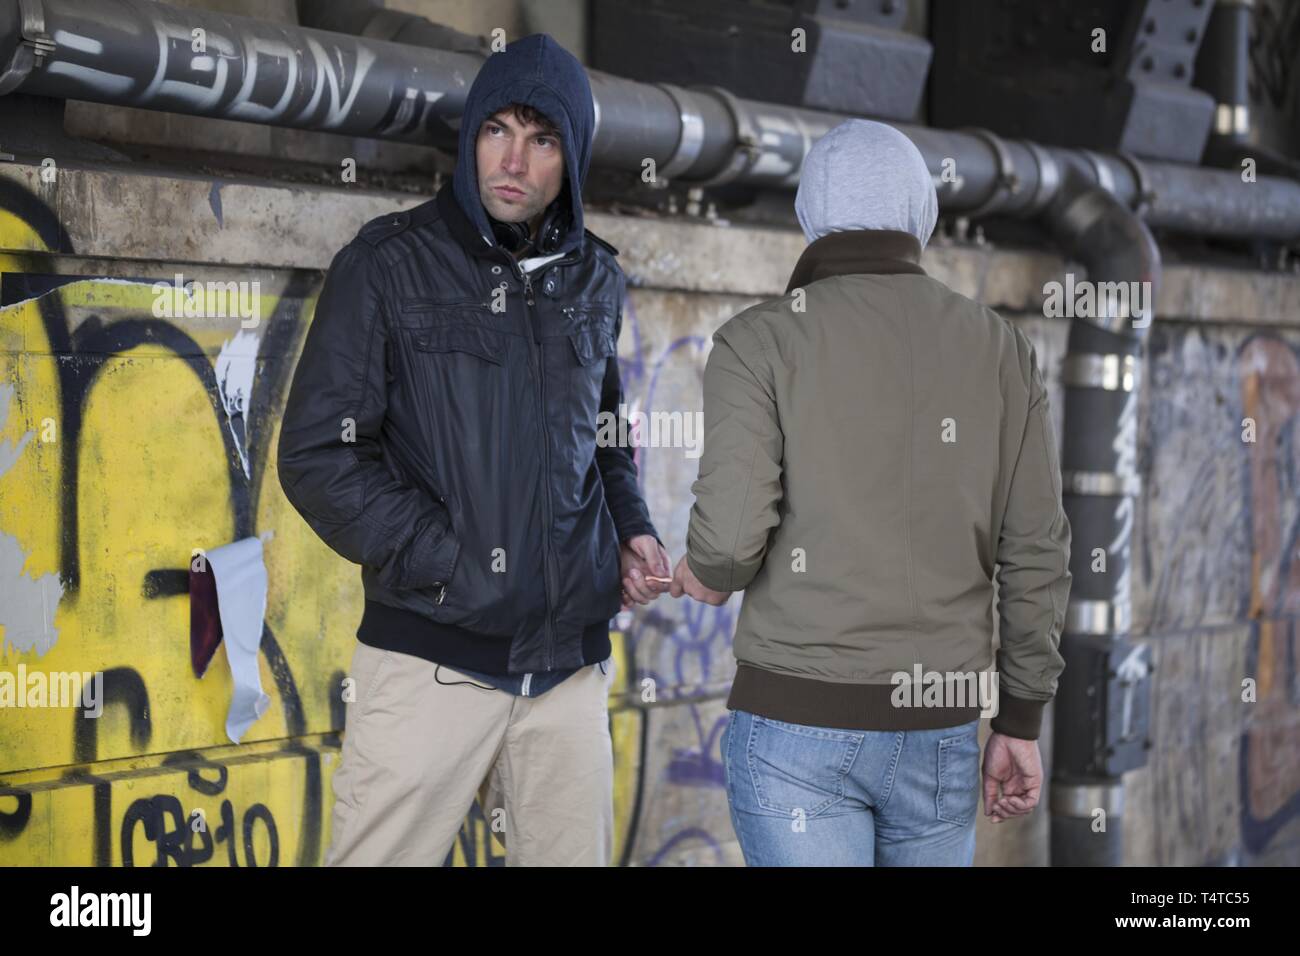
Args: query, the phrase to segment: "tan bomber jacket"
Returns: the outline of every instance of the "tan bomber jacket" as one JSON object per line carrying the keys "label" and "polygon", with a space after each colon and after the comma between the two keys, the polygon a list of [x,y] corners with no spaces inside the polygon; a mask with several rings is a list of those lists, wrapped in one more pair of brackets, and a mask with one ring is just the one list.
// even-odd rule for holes
{"label": "tan bomber jacket", "polygon": [[878,730],[951,727],[978,717],[987,699],[953,698],[954,683],[987,669],[992,660],[994,578],[1000,588],[994,731],[1034,740],[1064,664],[1058,649],[1070,586],[1070,527],[1062,506],[1060,466],[1047,393],[1032,344],[1012,323],[928,276],[920,265],[921,245],[910,233],[873,230],[832,233],[809,244],[794,271],[785,297],[747,308],[716,331],[704,374],[704,440],[688,533],[687,563],[706,588],[745,592],[733,644],[739,667],[727,706],[806,725]]}

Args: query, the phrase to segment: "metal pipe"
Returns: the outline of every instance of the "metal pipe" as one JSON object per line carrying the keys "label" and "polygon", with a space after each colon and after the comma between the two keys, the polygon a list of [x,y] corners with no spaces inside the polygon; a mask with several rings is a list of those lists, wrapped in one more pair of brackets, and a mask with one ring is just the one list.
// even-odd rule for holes
{"label": "metal pipe", "polygon": [[[20,0],[23,9],[34,11],[45,53],[28,58],[34,40],[15,45],[13,18],[0,21],[0,51],[14,50],[0,67],[11,88],[30,93],[453,148],[465,97],[482,59],[476,56],[196,10],[178,10],[150,0]],[[979,131],[940,130],[894,123],[919,146],[939,184],[942,208],[974,218],[994,213],[1027,219],[1039,215],[1059,189],[1064,167],[1073,166],[1151,224],[1201,234],[1285,240],[1300,238],[1300,183],[1270,176],[1245,183],[1237,172],[1141,161],[1126,155],[1044,147]],[[806,152],[820,135],[848,116],[741,99],[722,89],[639,83],[590,71],[597,118],[593,163],[640,171],[651,158],[660,177],[704,185],[732,182],[787,188],[795,186]],[[955,181],[944,180],[947,168],[955,170]]]}
{"label": "metal pipe", "polygon": [[[1106,674],[1097,674],[1096,662],[1113,660],[1130,625],[1133,515],[1141,490],[1137,461],[1138,414],[1142,344],[1152,322],[1161,269],[1160,253],[1148,227],[1111,193],[1098,185],[1078,165],[1066,164],[1059,191],[1042,217],[1069,260],[1082,263],[1094,294],[1094,309],[1072,317],[1062,375],[1065,396],[1062,453],[1063,504],[1072,529],[1070,568],[1073,578],[1060,652],[1066,662],[1055,703],[1052,779],[1050,793],[1052,865],[1122,866],[1122,777],[1099,770],[1099,756],[1116,729],[1108,723],[1109,708],[1097,706],[1109,686]],[[1101,292],[1119,288],[1139,295],[1110,298]],[[1104,830],[1094,828],[1099,809],[1107,816]],[[1097,555],[1104,557],[1104,573],[1097,573]]]}
{"label": "metal pipe", "polygon": [[1198,58],[1196,77],[1197,85],[1214,97],[1215,113],[1212,135],[1216,139],[1240,142],[1245,140],[1250,130],[1248,79],[1249,32],[1253,3],[1249,0],[1217,0],[1212,10]]}
{"label": "metal pipe", "polygon": [[456,142],[455,124],[480,61],[474,57],[200,10],[178,9],[145,0],[22,0],[36,15],[39,31],[51,48],[33,61],[14,88],[24,93],[361,136],[447,146]]}
{"label": "metal pipe", "polygon": [[1214,98],[1215,106],[1214,124],[1202,158],[1205,165],[1241,171],[1244,161],[1249,160],[1257,174],[1300,178],[1300,163],[1254,140],[1254,119],[1250,111],[1249,84],[1250,34],[1256,0],[1217,0],[1209,20],[1196,67],[1196,83]]}

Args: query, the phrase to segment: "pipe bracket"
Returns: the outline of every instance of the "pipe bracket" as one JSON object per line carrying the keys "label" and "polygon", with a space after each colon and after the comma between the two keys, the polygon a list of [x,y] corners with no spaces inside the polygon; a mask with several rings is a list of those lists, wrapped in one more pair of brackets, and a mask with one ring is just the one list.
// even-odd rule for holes
{"label": "pipe bracket", "polygon": [[21,39],[10,64],[0,76],[0,96],[9,93],[23,82],[33,69],[41,66],[41,58],[55,52],[55,44],[45,30],[44,9],[40,0],[18,0],[19,6]]}
{"label": "pipe bracket", "polygon": [[1131,169],[1135,182],[1136,190],[1132,210],[1136,216],[1143,217],[1156,200],[1156,195],[1149,176],[1143,164],[1133,155],[1126,151],[1117,151],[1116,155]]}
{"label": "pipe bracket", "polygon": [[1058,783],[1051,783],[1048,808],[1053,816],[1077,818],[1092,818],[1098,809],[1103,810],[1108,817],[1118,817],[1123,816],[1124,788],[1122,783],[1085,785]]}
{"label": "pipe bracket", "polygon": [[1019,145],[1026,149],[1033,158],[1037,168],[1037,173],[1034,192],[1022,214],[1029,217],[1034,217],[1049,205],[1059,188],[1062,176],[1059,164],[1046,148],[1028,140],[1018,140]]}
{"label": "pipe bracket", "polygon": [[1139,373],[1135,355],[1126,354],[1070,353],[1062,361],[1061,380],[1063,386],[1081,388],[1095,388],[1111,391],[1133,392],[1138,383]]}
{"label": "pipe bracket", "polygon": [[1116,602],[1101,600],[1077,599],[1072,597],[1068,601],[1064,624],[1064,631],[1069,634],[1084,636],[1105,636],[1128,633],[1131,626],[1131,605],[1128,601]]}
{"label": "pipe bracket", "polygon": [[700,156],[705,139],[704,122],[701,113],[692,103],[693,94],[675,85],[667,83],[659,83],[655,85],[669,95],[678,110],[680,126],[680,135],[670,159],[660,168],[659,175],[666,181],[670,181],[690,168]]}
{"label": "pipe bracket", "polygon": [[1134,473],[1103,472],[1072,470],[1062,471],[1062,485],[1065,493],[1086,496],[1103,496],[1114,497],[1123,496],[1136,497],[1141,494],[1141,476]]}
{"label": "pipe bracket", "polygon": [[730,161],[721,171],[709,178],[691,181],[693,186],[702,187],[726,184],[736,180],[756,162],[761,150],[757,133],[737,97],[724,88],[710,85],[698,85],[689,88],[713,96],[722,102],[730,115],[735,131],[735,146]]}
{"label": "pipe bracket", "polygon": [[1014,162],[1004,140],[988,129],[977,127],[963,127],[960,131],[978,139],[990,148],[994,155],[997,163],[997,170],[994,189],[986,200],[974,208],[962,212],[963,216],[973,220],[982,217],[1000,209],[1003,204],[1004,194],[1015,195],[1020,192],[1022,185],[1019,174],[1015,170]]}

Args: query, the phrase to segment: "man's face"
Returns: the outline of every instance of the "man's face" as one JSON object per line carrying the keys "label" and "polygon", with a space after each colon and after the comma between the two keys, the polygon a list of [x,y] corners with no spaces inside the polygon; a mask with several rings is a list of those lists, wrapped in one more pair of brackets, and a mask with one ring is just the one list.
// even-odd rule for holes
{"label": "man's face", "polygon": [[476,157],[481,202],[490,215],[503,222],[529,222],[535,226],[542,213],[561,191],[565,169],[560,137],[546,132],[536,123],[523,124],[513,113],[503,110],[485,120],[479,130],[476,143]]}

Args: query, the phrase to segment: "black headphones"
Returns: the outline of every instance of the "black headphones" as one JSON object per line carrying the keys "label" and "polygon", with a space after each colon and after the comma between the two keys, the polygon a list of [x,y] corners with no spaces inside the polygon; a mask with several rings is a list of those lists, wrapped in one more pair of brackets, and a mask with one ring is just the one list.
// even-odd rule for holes
{"label": "black headphones", "polygon": [[488,216],[494,237],[499,244],[514,255],[532,249],[542,255],[552,254],[570,230],[571,218],[571,203],[569,197],[569,189],[567,181],[560,194],[548,208],[539,227],[536,243],[531,240],[531,232],[527,222],[504,222]]}

